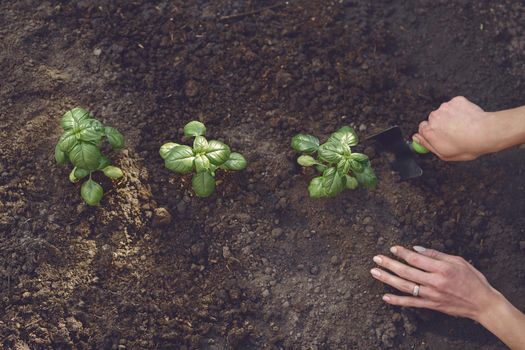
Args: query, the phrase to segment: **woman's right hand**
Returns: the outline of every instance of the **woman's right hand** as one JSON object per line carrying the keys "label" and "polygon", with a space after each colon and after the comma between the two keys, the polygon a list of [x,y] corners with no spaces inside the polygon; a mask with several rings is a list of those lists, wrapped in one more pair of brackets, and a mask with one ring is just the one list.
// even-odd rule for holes
{"label": "woman's right hand", "polygon": [[443,104],[436,110],[430,113],[428,119],[420,123],[418,132],[412,138],[424,146],[443,160],[450,161],[461,161],[472,160],[484,154],[497,151],[503,131],[502,119],[498,121],[494,113],[485,112],[482,108],[463,97],[459,96]]}

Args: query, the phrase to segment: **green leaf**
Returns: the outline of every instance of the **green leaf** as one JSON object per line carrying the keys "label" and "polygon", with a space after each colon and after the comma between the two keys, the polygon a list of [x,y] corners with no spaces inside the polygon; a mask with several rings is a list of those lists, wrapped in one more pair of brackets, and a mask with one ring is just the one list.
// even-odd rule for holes
{"label": "green leaf", "polygon": [[335,167],[330,167],[324,171],[323,176],[322,175],[323,181],[322,186],[327,196],[334,196],[340,193],[344,189],[345,183],[344,185],[345,178],[339,175]]}
{"label": "green leaf", "polygon": [[342,126],[339,130],[335,132],[330,136],[329,140],[336,141],[340,142],[349,146],[354,146],[358,144],[358,138],[357,134],[351,127],[347,126]]}
{"label": "green leaf", "polygon": [[123,174],[122,170],[118,167],[113,166],[109,165],[102,169],[103,173],[108,177],[112,179],[117,179],[123,176]]}
{"label": "green leaf", "polygon": [[350,165],[350,168],[354,174],[363,172],[366,162],[364,165],[363,163],[352,159],[352,160],[349,161]]}
{"label": "green leaf", "polygon": [[79,123],[84,120],[90,119],[91,117],[88,111],[80,107],[76,107],[69,111],[68,111],[62,116],[60,124],[64,130],[69,130],[73,129],[78,126]]}
{"label": "green leaf", "polygon": [[62,152],[69,153],[74,146],[78,143],[77,139],[73,131],[69,130],[68,130],[61,136],[58,142],[58,143],[59,148]]}
{"label": "green leaf", "polygon": [[348,175],[346,175],[346,188],[348,189],[352,189],[352,190],[358,187],[358,182],[356,178]]}
{"label": "green leaf", "polygon": [[211,173],[206,171],[207,172],[201,172],[194,175],[192,179],[192,186],[195,192],[198,197],[208,197],[214,192],[215,188],[215,180]]}
{"label": "green leaf", "polygon": [[100,163],[101,159],[101,155],[100,151],[97,146],[96,146],[91,143],[80,141],[71,150],[69,154],[70,159],[74,166],[85,169],[90,170],[96,170]]}
{"label": "green leaf", "polygon": [[99,121],[95,119],[88,119],[87,121],[93,129],[94,128],[97,132],[104,133],[105,133],[105,128],[103,124]]}
{"label": "green leaf", "polygon": [[208,171],[210,168],[210,162],[208,158],[204,155],[197,155],[194,160],[194,165],[197,173],[198,172]]}
{"label": "green leaf", "polygon": [[69,178],[70,182],[75,183],[79,181],[79,179],[75,176],[75,172],[76,168],[75,166],[70,173],[69,176]]}
{"label": "green leaf", "polygon": [[69,179],[72,183],[76,183],[77,182],[81,179],[88,175],[89,175],[90,172],[84,169],[74,167],[72,171],[71,171],[69,175]]}
{"label": "green leaf", "polygon": [[206,154],[211,163],[218,166],[222,164],[228,160],[230,156],[231,152],[229,147],[223,143],[215,140],[208,141],[208,148]]}
{"label": "green leaf", "polygon": [[366,166],[361,173],[354,173],[355,178],[357,179],[358,183],[367,188],[372,188],[376,187],[377,183],[377,178],[373,170],[370,166]]}
{"label": "green leaf", "polygon": [[188,137],[191,136],[204,136],[206,131],[206,128],[204,124],[198,121],[192,121],[188,123],[187,123],[184,128],[184,135]]}
{"label": "green leaf", "polygon": [[319,164],[315,165],[316,170],[321,173],[322,173],[326,170],[327,166],[323,164]]}
{"label": "green leaf", "polygon": [[236,152],[232,152],[230,155],[228,160],[224,163],[220,165],[220,168],[225,170],[234,171],[239,171],[245,169],[247,165],[247,161],[242,154]]}
{"label": "green leaf", "polygon": [[328,141],[320,146],[318,150],[318,155],[320,159],[332,164],[337,163],[342,159],[344,152],[344,148],[341,143],[337,142]]}
{"label": "green leaf", "polygon": [[208,148],[208,142],[205,137],[201,136],[196,136],[194,140],[193,147],[193,149],[196,154],[206,152]]}
{"label": "green leaf", "polygon": [[310,182],[308,187],[309,195],[310,197],[314,198],[318,198],[325,197],[326,193],[323,187],[323,177],[314,177]]}
{"label": "green leaf", "polygon": [[317,164],[316,160],[312,157],[308,155],[301,155],[299,158],[298,156],[297,163],[300,165],[304,167],[309,167],[314,165]]}
{"label": "green leaf", "polygon": [[75,178],[80,179],[81,179],[89,175],[90,173],[90,171],[88,170],[76,167],[75,166],[74,173]]}
{"label": "green leaf", "polygon": [[116,129],[112,127],[105,127],[104,130],[106,137],[107,137],[110,144],[114,149],[119,149],[124,147],[124,136]]}
{"label": "green leaf", "polygon": [[360,153],[352,153],[350,157],[354,160],[361,163],[365,162],[365,163],[369,161],[369,159],[367,155]]}
{"label": "green leaf", "polygon": [[81,189],[81,195],[85,202],[89,205],[93,206],[98,204],[102,198],[103,194],[103,190],[101,186],[97,183],[91,179],[90,179],[82,184]]}
{"label": "green leaf", "polygon": [[181,145],[173,147],[165,160],[165,164],[166,168],[175,172],[184,174],[191,172],[193,168],[194,154],[192,148],[186,145]]}
{"label": "green leaf", "polygon": [[348,174],[351,164],[351,160],[346,159],[342,158],[337,165],[337,170],[341,176]]}
{"label": "green leaf", "polygon": [[68,159],[67,158],[67,154],[61,150],[58,143],[56,144],[54,154],[56,162],[61,165],[66,164]]}
{"label": "green leaf", "polygon": [[293,137],[291,142],[291,146],[295,151],[303,153],[311,154],[317,151],[319,147],[319,139],[314,136],[306,134],[298,134]]}
{"label": "green leaf", "polygon": [[101,155],[98,167],[97,166],[97,170],[101,170],[110,165],[110,161],[106,156],[102,155]]}
{"label": "green leaf", "polygon": [[164,159],[166,159],[170,152],[174,147],[179,146],[179,144],[173,142],[169,142],[162,145],[159,151],[160,156]]}
{"label": "green leaf", "polygon": [[101,140],[104,135],[104,130],[98,127],[94,120],[85,120],[80,123],[78,129],[75,135],[79,140],[93,143],[97,145],[99,144]]}
{"label": "green leaf", "polygon": [[215,176],[215,172],[217,168],[217,166],[213,164],[210,163],[210,167],[209,169],[212,176]]}

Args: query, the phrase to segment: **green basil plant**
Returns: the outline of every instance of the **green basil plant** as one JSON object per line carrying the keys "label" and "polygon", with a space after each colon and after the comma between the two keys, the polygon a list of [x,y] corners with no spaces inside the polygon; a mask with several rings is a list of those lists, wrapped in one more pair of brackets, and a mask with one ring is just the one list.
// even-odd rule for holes
{"label": "green basil plant", "polygon": [[345,189],[353,189],[357,188],[359,184],[367,188],[375,188],[377,179],[371,166],[369,159],[365,154],[352,152],[351,147],[358,145],[358,137],[355,131],[349,126],[344,126],[337,131],[333,133],[325,143],[320,144],[319,139],[314,136],[306,134],[298,134],[292,138],[291,146],[296,151],[303,154],[297,158],[298,164],[304,167],[313,167],[323,175],[312,179],[308,187],[310,197],[315,198],[335,196],[340,193]]}
{"label": "green basil plant", "polygon": [[194,172],[192,180],[192,187],[198,197],[208,197],[214,192],[216,184],[215,181],[215,174],[217,169],[232,171],[239,171],[245,169],[247,165],[247,161],[240,153],[232,152],[229,146],[219,141],[213,140],[208,141],[205,137],[206,128],[204,124],[198,121],[192,121],[184,126],[184,136],[194,138],[192,147],[172,142],[168,142],[162,145],[159,152],[165,163],[166,168],[177,173],[184,174]]}
{"label": "green basil plant", "polygon": [[69,176],[70,182],[77,183],[82,179],[88,177],[81,187],[81,196],[88,205],[97,205],[103,197],[103,187],[92,179],[92,172],[101,171],[108,177],[112,179],[117,179],[123,176],[123,172],[120,168],[110,165],[109,159],[101,153],[100,148],[104,137],[106,138],[113,149],[121,149],[124,145],[124,137],[119,131],[111,127],[105,126],[99,121],[93,118],[88,111],[79,107],[77,107],[66,112],[62,117],[60,123],[64,131],[55,148],[55,158],[58,164],[62,165],[71,162],[74,167]]}

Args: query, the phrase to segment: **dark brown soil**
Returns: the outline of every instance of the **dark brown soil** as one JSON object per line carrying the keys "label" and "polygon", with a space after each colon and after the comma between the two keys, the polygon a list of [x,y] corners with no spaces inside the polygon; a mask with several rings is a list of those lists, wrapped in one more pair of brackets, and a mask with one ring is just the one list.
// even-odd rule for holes
{"label": "dark brown soil", "polygon": [[[0,2],[0,343],[4,349],[497,349],[504,346],[472,321],[451,318],[429,311],[405,310],[385,305],[380,298],[387,288],[370,278],[371,257],[395,244],[430,246],[468,258],[523,311],[525,306],[524,261],[525,164],[523,148],[466,163],[449,165],[431,157],[420,159],[426,176],[413,182],[398,182],[385,157],[372,157],[380,181],[377,190],[356,190],[332,199],[309,200],[306,188],[312,173],[302,173],[289,146],[290,137],[301,131],[324,137],[343,124],[353,124],[362,137],[396,123],[409,135],[429,112],[451,96],[464,95],[489,110],[524,104],[525,6],[518,1],[501,1],[497,6],[484,1],[350,1],[346,0],[258,1],[32,1]],[[86,207],[79,197],[79,187],[68,182],[69,169],[55,165],[52,150],[60,133],[59,118],[67,109],[77,106],[88,108],[100,120],[119,129],[127,137],[127,149],[111,157],[127,173],[124,181],[105,185],[107,192],[99,208]],[[166,170],[157,152],[161,143],[181,138],[181,127],[191,119],[204,120],[212,137],[222,139],[248,157],[248,171],[221,176],[217,194],[205,200],[194,197],[187,181]],[[163,207],[173,216],[169,226],[157,226]],[[227,17],[259,9],[256,13]]]}

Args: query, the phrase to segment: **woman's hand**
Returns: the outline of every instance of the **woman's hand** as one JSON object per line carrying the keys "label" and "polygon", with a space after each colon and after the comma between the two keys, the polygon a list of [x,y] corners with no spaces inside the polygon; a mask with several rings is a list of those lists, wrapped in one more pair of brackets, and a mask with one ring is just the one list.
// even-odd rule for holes
{"label": "woman's hand", "polygon": [[460,316],[478,320],[483,311],[487,309],[494,297],[499,293],[490,285],[482,274],[461,257],[454,256],[421,247],[413,247],[418,253],[399,246],[395,246],[390,249],[393,254],[409,263],[411,266],[382,255],[373,257],[374,262],[385,269],[374,268],[370,271],[375,278],[405,293],[413,294],[415,286],[419,286],[419,296],[401,296],[389,294],[384,295],[383,300],[394,305],[429,308],[454,316]]}
{"label": "woman's hand", "polygon": [[442,104],[437,110],[431,112],[427,120],[420,123],[418,132],[412,138],[440,157],[441,159],[451,161],[459,161],[472,160],[483,154],[492,152],[496,142],[494,128],[495,124],[493,115],[486,112],[477,105],[460,96]]}
{"label": "woman's hand", "polygon": [[502,294],[492,287],[481,273],[461,257],[451,255],[418,246],[414,247],[415,252],[399,246],[393,246],[390,251],[396,256],[404,260],[407,264],[383,255],[377,255],[372,260],[382,268],[374,268],[370,271],[373,277],[411,296],[387,294],[383,295],[383,300],[389,304],[410,307],[427,308],[455,316],[468,317],[480,323],[513,349],[525,349],[525,316],[504,298]]}
{"label": "woman's hand", "polygon": [[436,110],[430,113],[428,119],[420,123],[418,132],[412,138],[444,160],[451,161],[464,161],[474,159],[484,154],[496,152],[516,145],[525,143],[525,106],[496,112],[485,112],[482,108],[463,97],[458,96],[443,104]]}

